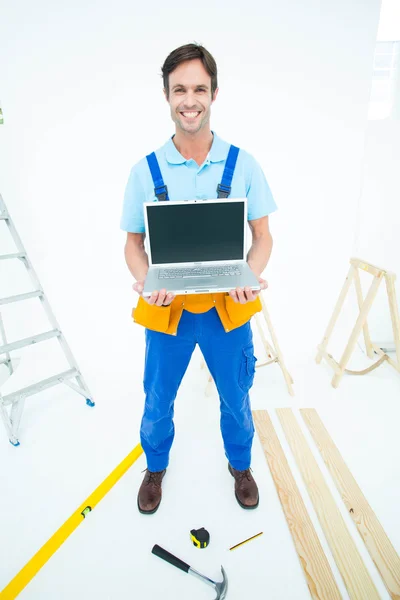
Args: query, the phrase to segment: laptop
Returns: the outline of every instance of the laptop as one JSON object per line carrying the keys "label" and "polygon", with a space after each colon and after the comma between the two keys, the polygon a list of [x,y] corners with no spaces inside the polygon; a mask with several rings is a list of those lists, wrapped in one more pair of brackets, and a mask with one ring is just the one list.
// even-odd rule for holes
{"label": "laptop", "polygon": [[243,288],[248,286],[253,290],[260,290],[259,281],[246,262],[247,198],[224,199],[153,202],[144,203],[144,214],[147,252],[149,259],[149,268],[142,294],[148,298],[154,290],[164,289],[177,295],[227,292],[237,287]]}

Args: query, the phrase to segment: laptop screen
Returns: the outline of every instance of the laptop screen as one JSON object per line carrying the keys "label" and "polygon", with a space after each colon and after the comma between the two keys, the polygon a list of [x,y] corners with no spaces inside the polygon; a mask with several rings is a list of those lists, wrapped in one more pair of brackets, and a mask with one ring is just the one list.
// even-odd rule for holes
{"label": "laptop screen", "polygon": [[205,201],[204,202],[171,204],[167,201],[155,204],[147,205],[148,240],[150,247],[152,264],[240,260],[244,259],[245,211],[245,200],[235,201],[224,199],[219,202]]}

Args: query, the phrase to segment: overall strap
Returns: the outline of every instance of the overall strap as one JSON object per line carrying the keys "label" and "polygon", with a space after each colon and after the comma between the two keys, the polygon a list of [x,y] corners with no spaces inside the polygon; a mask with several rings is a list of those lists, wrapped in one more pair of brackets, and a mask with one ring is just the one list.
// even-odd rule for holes
{"label": "overall strap", "polygon": [[231,184],[234,173],[235,168],[237,159],[240,149],[232,145],[231,144],[229,151],[225,167],[223,174],[221,183],[217,187],[218,198],[226,198],[230,195],[231,191]]}
{"label": "overall strap", "polygon": [[154,185],[154,192],[156,196],[159,201],[165,201],[169,200],[167,187],[164,183],[158,162],[158,161],[154,152],[146,156],[146,157],[150,170]]}

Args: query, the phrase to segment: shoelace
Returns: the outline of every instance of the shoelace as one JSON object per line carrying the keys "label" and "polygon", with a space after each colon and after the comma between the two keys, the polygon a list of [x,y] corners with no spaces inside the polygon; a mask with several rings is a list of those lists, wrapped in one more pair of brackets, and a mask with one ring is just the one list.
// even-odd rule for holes
{"label": "shoelace", "polygon": [[159,486],[161,481],[161,473],[152,472],[148,471],[148,468],[141,472],[143,472],[147,471],[149,477],[146,483],[146,485],[150,485],[148,484],[152,483]]}
{"label": "shoelace", "polygon": [[244,471],[236,471],[237,474],[238,472],[238,483],[240,484],[243,480],[245,478],[249,481],[251,481],[251,473],[249,473],[253,470],[250,468]]}

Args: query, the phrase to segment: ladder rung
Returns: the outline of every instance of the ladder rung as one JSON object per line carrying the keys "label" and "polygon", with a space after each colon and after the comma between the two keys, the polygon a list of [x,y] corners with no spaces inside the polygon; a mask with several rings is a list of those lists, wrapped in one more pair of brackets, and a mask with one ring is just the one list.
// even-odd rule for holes
{"label": "ladder rung", "polygon": [[0,214],[0,220],[5,220],[9,219],[8,215],[6,215]]}
{"label": "ladder rung", "polygon": [[23,258],[26,256],[25,253],[21,252],[17,253],[16,253],[4,255],[0,255],[0,260],[5,260],[17,258]]}
{"label": "ladder rung", "polygon": [[61,331],[57,329],[27,338],[15,342],[0,346],[0,355],[15,350],[44,341],[57,337],[61,336]]}
{"label": "ladder rung", "polygon": [[13,403],[21,399],[21,396],[26,397],[30,396],[38,392],[63,382],[65,379],[69,379],[77,376],[79,373],[77,369],[72,369],[54,376],[22,389],[18,390],[7,395],[3,397],[3,405],[8,405]]}
{"label": "ladder rung", "polygon": [[8,297],[4,298],[0,298],[0,305],[21,301],[28,299],[42,296],[45,293],[41,290],[38,290],[34,291],[18,295]]}

